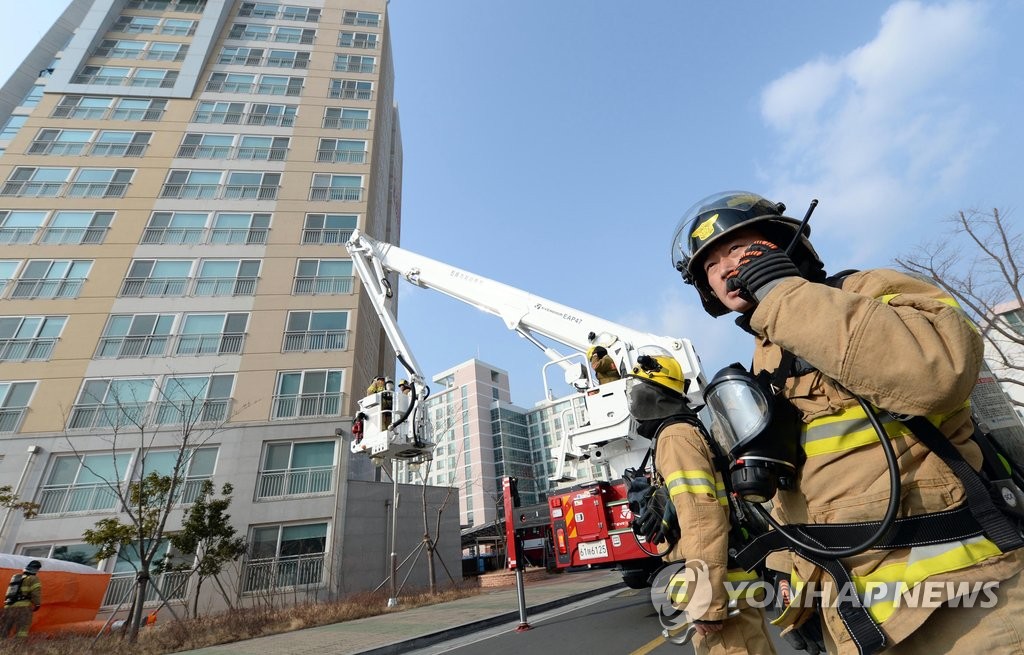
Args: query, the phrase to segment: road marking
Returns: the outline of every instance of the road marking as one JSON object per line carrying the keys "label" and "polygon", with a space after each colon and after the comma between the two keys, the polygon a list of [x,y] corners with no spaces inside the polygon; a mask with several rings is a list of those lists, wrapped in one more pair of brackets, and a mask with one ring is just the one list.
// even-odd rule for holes
{"label": "road marking", "polygon": [[631,652],[630,655],[647,655],[666,642],[666,640],[660,635],[650,642]]}

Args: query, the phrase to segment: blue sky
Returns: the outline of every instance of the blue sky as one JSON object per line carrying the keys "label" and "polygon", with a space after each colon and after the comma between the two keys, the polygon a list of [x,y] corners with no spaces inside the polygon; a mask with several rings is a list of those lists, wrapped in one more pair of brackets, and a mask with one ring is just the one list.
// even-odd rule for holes
{"label": "blue sky", "polygon": [[[680,216],[695,200],[724,189],[747,189],[786,203],[799,219],[813,197],[821,200],[812,222],[812,239],[830,270],[883,266],[941,230],[943,219],[960,209],[999,207],[1015,221],[1021,174],[1024,43],[1017,32],[1024,23],[1024,4],[1018,0],[983,2],[685,2],[658,0],[639,3],[532,0],[511,2],[392,0],[389,8],[405,156],[402,247],[636,329],[692,339],[709,375],[731,361],[749,361],[750,343],[728,319],[705,316],[692,289],[683,285],[669,261],[669,239]],[[495,319],[437,293],[402,285],[400,319],[415,354],[428,376],[475,356],[511,372],[513,401],[528,407],[542,397],[542,354]],[[67,4],[66,0],[33,0],[33,8],[0,25],[6,55],[0,78],[9,72]]]}

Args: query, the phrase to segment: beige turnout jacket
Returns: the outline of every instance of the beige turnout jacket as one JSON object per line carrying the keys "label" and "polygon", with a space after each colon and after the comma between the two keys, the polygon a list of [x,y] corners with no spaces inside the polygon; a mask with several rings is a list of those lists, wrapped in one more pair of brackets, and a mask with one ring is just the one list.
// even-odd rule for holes
{"label": "beige turnout jacket", "polygon": [[[842,523],[882,519],[890,494],[886,463],[875,431],[853,426],[864,416],[852,394],[858,394],[874,406],[900,414],[930,416],[971,465],[980,467],[981,453],[969,439],[973,431],[967,399],[977,380],[982,354],[982,338],[945,291],[918,279],[892,270],[869,270],[850,275],[840,289],[795,278],[783,281],[767,295],[750,316],[750,329],[758,335],[753,362],[755,372],[776,370],[784,347],[817,369],[787,380],[784,393],[799,410],[805,424],[801,440],[806,457],[795,490],[780,492],[775,501],[775,514],[785,523]],[[925,580],[960,582],[1005,580],[1024,567],[1020,550],[1004,555],[989,540],[980,537],[962,542],[888,551],[874,550],[843,560],[859,585],[886,585],[898,593]],[[902,482],[901,517],[942,510],[964,503],[964,488],[949,468],[899,423],[890,419],[885,426],[899,459]],[[908,637],[935,608],[906,606],[891,595],[868,607],[892,644]],[[823,571],[804,559],[786,552],[769,557],[770,568],[794,573],[795,582],[822,582]],[[826,608],[823,618],[841,653],[857,651],[836,612]],[[808,615],[797,610],[784,616],[783,623],[798,624]]]}

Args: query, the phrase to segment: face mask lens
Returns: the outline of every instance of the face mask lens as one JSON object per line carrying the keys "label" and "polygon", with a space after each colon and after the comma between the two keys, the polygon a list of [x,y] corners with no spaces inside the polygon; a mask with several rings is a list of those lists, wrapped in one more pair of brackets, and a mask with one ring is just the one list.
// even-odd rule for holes
{"label": "face mask lens", "polygon": [[714,420],[723,434],[731,443],[722,445],[731,449],[760,434],[769,420],[767,402],[760,390],[754,385],[744,379],[728,379],[716,384],[707,391],[706,403],[713,415]]}

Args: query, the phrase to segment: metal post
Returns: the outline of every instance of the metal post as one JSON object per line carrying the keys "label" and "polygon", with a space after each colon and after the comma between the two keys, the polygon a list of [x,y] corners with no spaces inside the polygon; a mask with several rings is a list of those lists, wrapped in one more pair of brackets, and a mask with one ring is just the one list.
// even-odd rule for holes
{"label": "metal post", "polygon": [[387,607],[394,607],[398,604],[396,579],[397,577],[397,562],[398,558],[396,543],[398,501],[397,463],[397,459],[392,459],[392,471],[393,489],[391,539],[390,568],[390,596],[387,603]]}
{"label": "metal post", "polygon": [[[520,622],[516,629],[516,632],[523,632],[532,629],[527,620],[527,612],[525,596],[525,584],[523,570],[525,567],[525,562],[523,556],[521,540],[519,534],[515,534],[513,547],[516,555],[516,566],[515,570],[518,599]],[[514,517],[506,517],[506,520],[514,520]]]}

